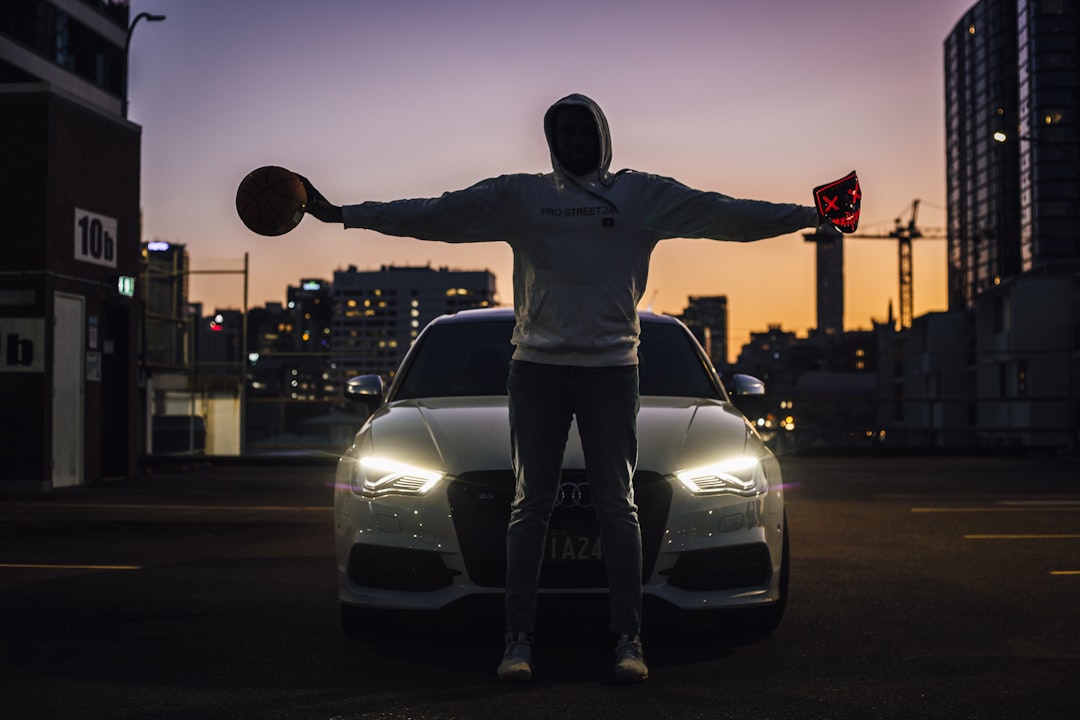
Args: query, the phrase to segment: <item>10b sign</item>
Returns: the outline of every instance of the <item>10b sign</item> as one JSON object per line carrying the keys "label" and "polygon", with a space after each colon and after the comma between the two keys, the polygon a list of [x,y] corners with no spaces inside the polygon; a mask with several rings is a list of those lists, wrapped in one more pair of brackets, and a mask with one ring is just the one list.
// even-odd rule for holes
{"label": "10b sign", "polygon": [[76,207],[74,230],[74,258],[78,260],[116,269],[117,261],[117,219],[96,214]]}

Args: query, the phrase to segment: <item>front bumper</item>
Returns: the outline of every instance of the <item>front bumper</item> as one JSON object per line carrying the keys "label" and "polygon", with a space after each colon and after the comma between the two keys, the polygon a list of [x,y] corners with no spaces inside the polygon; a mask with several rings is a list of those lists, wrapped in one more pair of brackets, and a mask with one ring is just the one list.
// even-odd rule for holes
{"label": "front bumper", "polygon": [[[502,594],[506,560],[505,533],[513,491],[513,477],[506,471],[467,474],[426,496],[366,498],[354,494],[339,482],[335,516],[340,601],[363,607],[426,610],[440,609],[469,596]],[[682,609],[715,609],[764,605],[779,599],[783,502],[780,488],[749,498],[730,495],[695,496],[658,474],[639,471],[635,478],[635,496],[642,528],[644,593]],[[559,563],[547,559],[541,569],[541,593],[606,593],[607,581],[602,559],[577,559]],[[591,507],[558,507],[553,515],[550,532],[598,531]],[[584,472],[567,470],[563,482],[572,485],[584,482]]]}

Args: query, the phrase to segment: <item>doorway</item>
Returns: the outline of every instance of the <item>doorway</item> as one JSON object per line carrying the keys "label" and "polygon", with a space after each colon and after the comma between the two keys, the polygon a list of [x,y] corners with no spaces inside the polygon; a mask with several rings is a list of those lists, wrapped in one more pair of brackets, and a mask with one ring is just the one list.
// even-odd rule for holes
{"label": "doorway", "polygon": [[85,300],[82,296],[59,293],[54,294],[53,360],[52,447],[52,487],[56,488],[83,485],[84,463],[84,332]]}

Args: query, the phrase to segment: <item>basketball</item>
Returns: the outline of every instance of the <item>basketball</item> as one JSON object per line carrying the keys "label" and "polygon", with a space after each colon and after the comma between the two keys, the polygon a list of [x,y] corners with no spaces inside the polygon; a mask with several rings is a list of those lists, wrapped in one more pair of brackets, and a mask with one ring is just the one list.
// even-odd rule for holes
{"label": "basketball", "polygon": [[303,217],[307,198],[305,187],[297,175],[284,168],[276,166],[264,166],[251,171],[240,183],[236,195],[236,209],[244,225],[257,234],[268,236],[278,236],[288,232],[298,225]]}

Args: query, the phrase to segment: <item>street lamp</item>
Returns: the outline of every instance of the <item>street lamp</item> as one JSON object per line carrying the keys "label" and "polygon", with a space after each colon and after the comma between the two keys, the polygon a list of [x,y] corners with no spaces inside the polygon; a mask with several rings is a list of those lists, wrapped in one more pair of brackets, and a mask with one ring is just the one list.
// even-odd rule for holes
{"label": "street lamp", "polygon": [[[1032,145],[1049,147],[1064,154],[1068,154],[1066,148],[1072,148],[1078,144],[1074,141],[1062,141],[1043,139],[1032,136],[1022,135],[1018,133],[1014,138],[1021,142],[1026,142]],[[1009,142],[1011,138],[1007,133],[999,130],[993,133],[992,138],[996,143],[1003,144]]]}
{"label": "street lamp", "polygon": [[128,80],[129,54],[131,39],[134,30],[139,21],[145,18],[148,22],[160,22],[166,19],[165,15],[154,14],[146,12],[141,12],[132,21],[127,31],[124,52],[124,65],[122,95],[122,109],[123,117],[127,119],[128,111]]}

